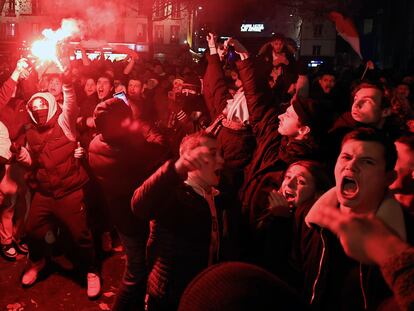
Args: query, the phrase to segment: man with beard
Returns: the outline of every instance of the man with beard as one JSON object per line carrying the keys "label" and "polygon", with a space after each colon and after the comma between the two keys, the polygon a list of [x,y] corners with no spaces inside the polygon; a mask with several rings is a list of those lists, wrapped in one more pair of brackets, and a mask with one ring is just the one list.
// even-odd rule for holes
{"label": "man with beard", "polygon": [[156,115],[155,108],[151,100],[144,95],[143,83],[141,79],[135,76],[131,76],[128,82],[127,91],[127,96],[135,119],[139,119],[152,122],[156,120]]}

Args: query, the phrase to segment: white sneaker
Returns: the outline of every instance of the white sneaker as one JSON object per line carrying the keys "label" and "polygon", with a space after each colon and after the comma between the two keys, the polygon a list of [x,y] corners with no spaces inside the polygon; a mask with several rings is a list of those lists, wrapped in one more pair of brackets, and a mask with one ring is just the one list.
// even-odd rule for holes
{"label": "white sneaker", "polygon": [[111,252],[112,250],[112,238],[110,232],[103,232],[101,236],[101,246],[103,251],[106,252]]}
{"label": "white sneaker", "polygon": [[23,286],[29,286],[33,285],[36,281],[38,277],[39,272],[45,267],[46,263],[45,259],[43,258],[37,262],[33,262],[28,259],[23,276],[21,281]]}
{"label": "white sneaker", "polygon": [[88,298],[92,299],[96,298],[100,295],[101,291],[101,283],[100,278],[97,274],[93,273],[87,273],[87,292]]}

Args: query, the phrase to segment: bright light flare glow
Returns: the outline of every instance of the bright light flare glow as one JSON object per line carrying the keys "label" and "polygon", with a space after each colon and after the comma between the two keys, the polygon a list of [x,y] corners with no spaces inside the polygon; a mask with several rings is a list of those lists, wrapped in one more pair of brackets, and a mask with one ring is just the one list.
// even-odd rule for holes
{"label": "bright light flare glow", "polygon": [[54,62],[63,72],[63,67],[58,57],[58,44],[62,43],[66,39],[80,32],[79,26],[77,21],[73,19],[63,19],[61,25],[61,27],[55,31],[51,29],[46,29],[42,31],[43,38],[32,43],[31,52],[33,56],[37,57],[41,64],[49,61]]}

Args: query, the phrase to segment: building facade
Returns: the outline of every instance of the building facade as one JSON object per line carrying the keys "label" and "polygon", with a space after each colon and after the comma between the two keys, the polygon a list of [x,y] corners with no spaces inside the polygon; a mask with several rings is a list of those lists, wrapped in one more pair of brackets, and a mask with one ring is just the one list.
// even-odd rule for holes
{"label": "building facade", "polygon": [[[82,21],[82,29],[78,36],[71,39],[76,41],[85,40],[90,48],[101,48],[110,42],[112,47],[121,43],[138,52],[148,52],[151,32],[154,45],[154,51],[158,53],[169,52],[179,48],[189,41],[189,28],[192,23],[192,15],[180,0],[173,1],[155,0],[151,1],[152,8],[149,14],[144,7],[144,0],[132,1],[116,1],[74,0],[70,1],[24,0],[6,0],[0,13],[0,53],[5,53],[9,49],[20,46],[25,43],[29,44],[40,37],[43,30],[47,28],[58,29],[63,18],[74,18]],[[148,31],[148,27],[152,27],[152,32]]]}

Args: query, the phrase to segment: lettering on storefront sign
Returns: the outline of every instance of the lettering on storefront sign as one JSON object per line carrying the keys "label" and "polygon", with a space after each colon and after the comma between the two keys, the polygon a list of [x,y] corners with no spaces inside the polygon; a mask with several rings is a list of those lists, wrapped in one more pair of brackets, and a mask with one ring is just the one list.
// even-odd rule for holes
{"label": "lettering on storefront sign", "polygon": [[264,29],[264,24],[242,24],[241,27],[241,32],[262,32]]}

